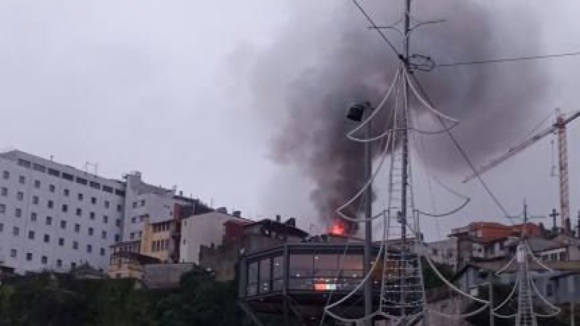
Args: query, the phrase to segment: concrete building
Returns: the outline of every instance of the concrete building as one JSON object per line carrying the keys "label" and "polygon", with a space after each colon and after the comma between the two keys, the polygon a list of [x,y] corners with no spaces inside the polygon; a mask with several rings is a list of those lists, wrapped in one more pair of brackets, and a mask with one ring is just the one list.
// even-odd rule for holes
{"label": "concrete building", "polygon": [[225,209],[221,208],[216,211],[197,215],[193,215],[181,221],[181,235],[180,248],[179,252],[180,256],[179,261],[183,263],[190,263],[199,264],[201,247],[203,245],[213,247],[221,245],[227,230],[225,223],[229,221],[252,222],[241,217],[239,212],[235,212],[230,216]]}
{"label": "concrete building", "polygon": [[197,200],[184,197],[172,190],[143,183],[140,172],[128,173],[123,181],[106,178],[17,150],[0,153],[0,266],[12,268],[18,273],[43,270],[67,271],[86,263],[99,270],[105,270],[110,262],[110,248],[115,242],[140,241],[146,216],[151,217],[149,222],[154,223],[196,212],[204,212],[212,210]]}

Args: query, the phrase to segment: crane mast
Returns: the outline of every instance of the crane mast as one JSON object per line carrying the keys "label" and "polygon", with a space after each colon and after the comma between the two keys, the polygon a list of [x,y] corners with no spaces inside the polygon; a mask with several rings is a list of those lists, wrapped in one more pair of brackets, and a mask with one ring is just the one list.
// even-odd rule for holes
{"label": "crane mast", "polygon": [[477,169],[476,172],[467,177],[463,182],[467,182],[490,170],[516,155],[525,149],[531,146],[548,135],[553,134],[557,134],[558,140],[559,179],[559,189],[561,217],[561,224],[567,234],[570,231],[568,226],[570,214],[569,195],[568,165],[567,146],[566,125],[580,116],[580,110],[567,118],[565,118],[563,114],[559,114],[555,123],[548,128],[534,135],[523,142],[515,146],[510,148],[507,152],[503,154]]}

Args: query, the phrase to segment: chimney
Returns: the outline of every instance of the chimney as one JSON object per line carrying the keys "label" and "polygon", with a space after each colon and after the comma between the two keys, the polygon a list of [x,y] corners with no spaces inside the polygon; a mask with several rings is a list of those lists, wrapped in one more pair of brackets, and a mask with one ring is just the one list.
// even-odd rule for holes
{"label": "chimney", "polygon": [[276,222],[281,223],[281,216],[280,215],[276,215]]}
{"label": "chimney", "polygon": [[241,217],[241,211],[237,210],[235,211],[233,211],[232,214],[234,217],[239,217],[237,218]]}

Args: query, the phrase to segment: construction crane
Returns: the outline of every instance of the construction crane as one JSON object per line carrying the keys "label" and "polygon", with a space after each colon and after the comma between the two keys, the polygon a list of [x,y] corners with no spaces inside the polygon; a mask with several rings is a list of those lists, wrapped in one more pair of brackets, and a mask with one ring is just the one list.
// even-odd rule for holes
{"label": "construction crane", "polygon": [[558,138],[559,181],[560,209],[561,224],[566,233],[570,232],[568,225],[570,211],[569,202],[568,167],[567,146],[566,125],[580,116],[580,110],[567,118],[562,114],[558,114],[556,121],[552,126],[538,133],[521,143],[511,148],[505,153],[479,168],[471,175],[466,178],[463,182],[465,183],[490,170],[534,144],[548,135],[553,134],[557,134]]}

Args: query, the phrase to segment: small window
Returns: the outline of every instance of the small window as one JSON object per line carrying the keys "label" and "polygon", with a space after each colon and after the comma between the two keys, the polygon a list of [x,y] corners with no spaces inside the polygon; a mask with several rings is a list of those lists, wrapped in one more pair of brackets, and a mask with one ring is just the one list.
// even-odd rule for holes
{"label": "small window", "polygon": [[63,204],[62,207],[62,212],[68,212],[68,206],[65,204]]}
{"label": "small window", "polygon": [[62,267],[63,263],[61,259],[57,259],[57,260],[56,264],[57,262],[57,267]]}
{"label": "small window", "polygon": [[55,193],[56,189],[56,186],[52,184],[49,185],[49,190],[51,193]]}
{"label": "small window", "polygon": [[33,164],[33,168],[34,170],[42,172],[46,172],[46,167],[42,165],[38,164],[34,163],[36,164]]}
{"label": "small window", "polygon": [[28,239],[34,240],[35,236],[35,232],[33,231],[29,231],[28,234]]}
{"label": "small window", "polygon": [[52,200],[48,200],[47,203],[47,207],[51,209],[54,207],[54,202]]}
{"label": "small window", "polygon": [[5,213],[6,209],[6,206],[4,204],[0,204],[0,213],[3,213],[1,214]]}
{"label": "small window", "polygon": [[105,208],[110,208],[110,202],[109,201],[105,201],[104,204]]}
{"label": "small window", "polygon": [[75,269],[77,265],[75,262],[72,262],[71,265],[71,269]]}
{"label": "small window", "polygon": [[125,196],[125,192],[121,190],[116,189],[115,192],[115,194],[121,197],[124,197]]}
{"label": "small window", "polygon": [[3,196],[8,196],[8,188],[4,187],[2,187],[0,191],[0,194]]}
{"label": "small window", "polygon": [[88,253],[92,253],[92,245],[88,244],[86,247],[87,254]]}
{"label": "small window", "polygon": [[17,250],[15,249],[11,249],[10,255],[12,258],[16,258],[17,256]]}
{"label": "small window", "polygon": [[77,197],[79,201],[83,201],[83,200],[84,197],[82,193],[78,193]]}
{"label": "small window", "polygon": [[37,220],[37,213],[33,212],[31,212],[31,214],[30,218],[32,222],[36,222]]}
{"label": "small window", "polygon": [[18,208],[16,208],[15,211],[15,216],[19,218],[22,216],[22,209]]}
{"label": "small window", "polygon": [[75,224],[74,231],[78,233],[79,231],[80,233],[80,224]]}
{"label": "small window", "polygon": [[40,189],[41,184],[42,183],[38,180],[35,180],[34,183],[34,187],[38,189],[39,187]]}
{"label": "small window", "polygon": [[17,200],[22,201],[24,198],[24,193],[22,192],[17,192]]}
{"label": "small window", "polygon": [[63,190],[64,196],[69,197],[70,193],[70,190],[69,189],[65,189]]}
{"label": "small window", "polygon": [[101,256],[105,256],[105,248],[100,248],[100,254]]}
{"label": "small window", "polygon": [[46,243],[50,243],[50,235],[46,234],[44,236],[44,242]]}
{"label": "small window", "polygon": [[102,190],[105,192],[109,193],[113,193],[113,188],[105,185],[103,185]]}
{"label": "small window", "polygon": [[21,176],[23,175],[19,176],[19,183],[21,184],[25,184],[26,180],[25,176]]}
{"label": "small window", "polygon": [[43,264],[47,264],[48,260],[46,256],[42,256],[41,259],[41,263]]}
{"label": "small window", "polygon": [[19,231],[20,231],[19,227],[13,227],[13,235],[15,236],[19,236]]}
{"label": "small window", "polygon": [[116,234],[114,238],[115,242],[119,242],[120,240],[120,235],[118,234]]}
{"label": "small window", "polygon": [[77,208],[76,211],[76,215],[78,216],[82,216],[82,210],[81,208]]}
{"label": "small window", "polygon": [[18,165],[29,168],[31,167],[31,162],[26,160],[20,159],[18,159]]}
{"label": "small window", "polygon": [[77,177],[76,180],[76,182],[83,185],[87,185],[88,181],[87,180],[83,178]]}
{"label": "small window", "polygon": [[58,177],[60,176],[60,172],[58,170],[50,169],[49,167],[48,172],[48,174],[54,176]]}
{"label": "small window", "polygon": [[27,253],[26,255],[26,259],[27,261],[31,261],[33,257],[32,253]]}
{"label": "small window", "polygon": [[33,196],[32,201],[32,202],[34,205],[38,205],[39,203],[39,197],[37,196]]}
{"label": "small window", "polygon": [[94,234],[94,229],[91,227],[89,227],[88,230],[88,235],[91,236]]}
{"label": "small window", "polygon": [[91,180],[90,185],[91,188],[100,189],[101,185],[99,183],[95,182],[92,182]]}
{"label": "small window", "polygon": [[8,179],[10,178],[10,173],[7,171],[3,171],[3,179],[7,180]]}
{"label": "small window", "polygon": [[58,242],[59,246],[64,246],[65,243],[65,239],[63,238],[59,238]]}
{"label": "small window", "polygon": [[105,215],[103,217],[103,223],[106,224],[108,223],[108,217],[109,216]]}
{"label": "small window", "polygon": [[121,220],[120,219],[116,219],[115,222],[115,226],[119,226],[117,227],[121,226]]}
{"label": "small window", "polygon": [[73,241],[72,248],[75,250],[79,249],[78,248],[78,243],[77,241]]}
{"label": "small window", "polygon": [[102,236],[101,234],[102,238],[102,239],[106,239],[107,237],[107,232],[106,231],[102,231]]}
{"label": "small window", "polygon": [[119,203],[117,206],[117,212],[121,212],[122,211],[122,207]]}
{"label": "small window", "polygon": [[97,202],[97,201],[96,197],[91,197],[91,202],[92,204],[96,204]]}
{"label": "small window", "polygon": [[66,229],[67,222],[65,220],[61,220],[60,223],[61,230],[62,229]]}
{"label": "small window", "polygon": [[48,216],[46,218],[46,225],[52,225],[52,217]]}
{"label": "small window", "polygon": [[134,232],[131,232],[130,235],[130,239],[133,240],[135,236]]}
{"label": "small window", "polygon": [[95,218],[95,213],[94,212],[90,212],[90,220],[94,220]]}
{"label": "small window", "polygon": [[62,178],[69,181],[73,181],[74,179],[73,175],[65,173],[62,173]]}

